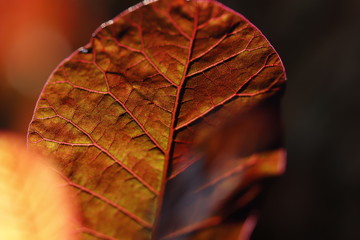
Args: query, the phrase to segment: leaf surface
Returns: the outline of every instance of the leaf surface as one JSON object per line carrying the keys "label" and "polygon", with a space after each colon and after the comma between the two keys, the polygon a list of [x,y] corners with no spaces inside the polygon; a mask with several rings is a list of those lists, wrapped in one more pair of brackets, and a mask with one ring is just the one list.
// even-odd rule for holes
{"label": "leaf surface", "polygon": [[[159,0],[148,1],[131,8],[103,25],[95,32],[89,44],[77,51],[57,67],[49,79],[40,97],[30,126],[28,139],[30,146],[52,154],[57,158],[67,182],[78,191],[78,198],[81,203],[84,223],[81,229],[84,239],[153,239],[214,239],[223,232],[223,239],[244,235],[254,221],[254,215],[249,212],[241,213],[241,220],[226,224],[231,214],[242,208],[258,195],[260,187],[256,185],[262,178],[279,174],[283,171],[284,152],[279,143],[279,134],[278,103],[285,81],[284,69],[278,55],[260,31],[239,14],[214,1]],[[263,106],[264,102],[272,102],[269,113]],[[224,207],[226,201],[235,206],[229,209]],[[248,199],[236,207],[237,202],[244,198]],[[232,139],[229,144],[224,145],[227,139]],[[183,217],[177,217],[180,211]]]}

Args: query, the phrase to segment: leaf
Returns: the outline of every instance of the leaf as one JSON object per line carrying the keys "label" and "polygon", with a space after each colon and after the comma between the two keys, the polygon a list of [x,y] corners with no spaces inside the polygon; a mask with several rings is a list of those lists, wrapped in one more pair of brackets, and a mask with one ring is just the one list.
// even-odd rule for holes
{"label": "leaf", "polygon": [[0,190],[1,194],[0,201],[0,239],[21,240],[46,240],[50,239],[57,240],[73,240],[78,239],[73,229],[72,222],[76,221],[75,209],[68,196],[68,191],[65,191],[62,181],[49,166],[44,164],[44,159],[37,154],[26,151],[26,147],[20,142],[18,137],[8,134],[0,133]]}
{"label": "leaf", "polygon": [[29,145],[55,156],[69,185],[78,190],[78,199],[82,206],[83,224],[81,229],[84,239],[229,239],[247,239],[255,222],[252,204],[263,188],[262,179],[280,174],[284,168],[285,155],[281,145],[281,122],[278,117],[279,101],[285,82],[284,68],[276,52],[259,30],[239,14],[214,1],[161,0],[157,1],[146,1],[130,9],[104,24],[94,33],[89,44],[74,53],[60,64],[50,77],[38,101],[28,136]]}

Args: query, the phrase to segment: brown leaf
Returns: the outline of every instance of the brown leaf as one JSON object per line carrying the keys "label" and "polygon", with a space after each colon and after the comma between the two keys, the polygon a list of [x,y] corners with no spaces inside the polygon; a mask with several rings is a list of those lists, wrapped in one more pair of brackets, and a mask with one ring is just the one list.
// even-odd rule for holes
{"label": "brown leaf", "polygon": [[100,27],[93,36],[90,43],[73,54],[54,71],[41,94],[29,130],[29,145],[56,156],[69,185],[78,190],[78,198],[82,206],[84,225],[81,230],[85,239],[151,239],[220,239],[246,238],[255,222],[251,204],[262,188],[261,179],[280,174],[284,168],[284,151],[281,147],[281,127],[278,110],[279,100],[285,81],[284,68],[276,52],[263,35],[244,17],[214,1],[161,0],[157,1],[147,1],[132,8]]}

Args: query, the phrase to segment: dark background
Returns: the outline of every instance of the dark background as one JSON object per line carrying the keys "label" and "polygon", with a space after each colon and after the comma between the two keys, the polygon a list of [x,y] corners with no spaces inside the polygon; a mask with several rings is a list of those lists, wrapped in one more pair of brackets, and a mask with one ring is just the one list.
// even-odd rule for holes
{"label": "dark background", "polygon": [[[287,70],[288,86],[283,102],[283,116],[286,132],[286,143],[288,150],[288,165],[286,174],[273,184],[261,207],[261,217],[251,240],[336,240],[360,240],[359,228],[360,224],[360,145],[359,129],[360,117],[360,30],[360,0],[222,0],[221,2],[244,15],[261,30],[273,45],[281,57]],[[102,0],[16,0],[12,1],[0,1],[0,129],[16,132],[24,137],[38,95],[44,82],[58,63],[76,49],[88,42],[92,32],[102,23],[112,18],[138,1]]]}

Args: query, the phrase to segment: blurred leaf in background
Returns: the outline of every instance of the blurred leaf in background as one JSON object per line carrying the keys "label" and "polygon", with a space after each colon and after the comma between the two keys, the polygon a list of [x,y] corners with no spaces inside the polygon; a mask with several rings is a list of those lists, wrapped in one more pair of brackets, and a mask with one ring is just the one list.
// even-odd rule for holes
{"label": "blurred leaf in background", "polygon": [[75,207],[72,201],[70,192],[65,187],[64,183],[44,159],[37,154],[26,151],[26,147],[18,137],[7,134],[0,134],[0,190],[1,194],[0,201],[0,239],[7,240],[73,240],[78,239],[74,229],[75,224],[77,224]]}

